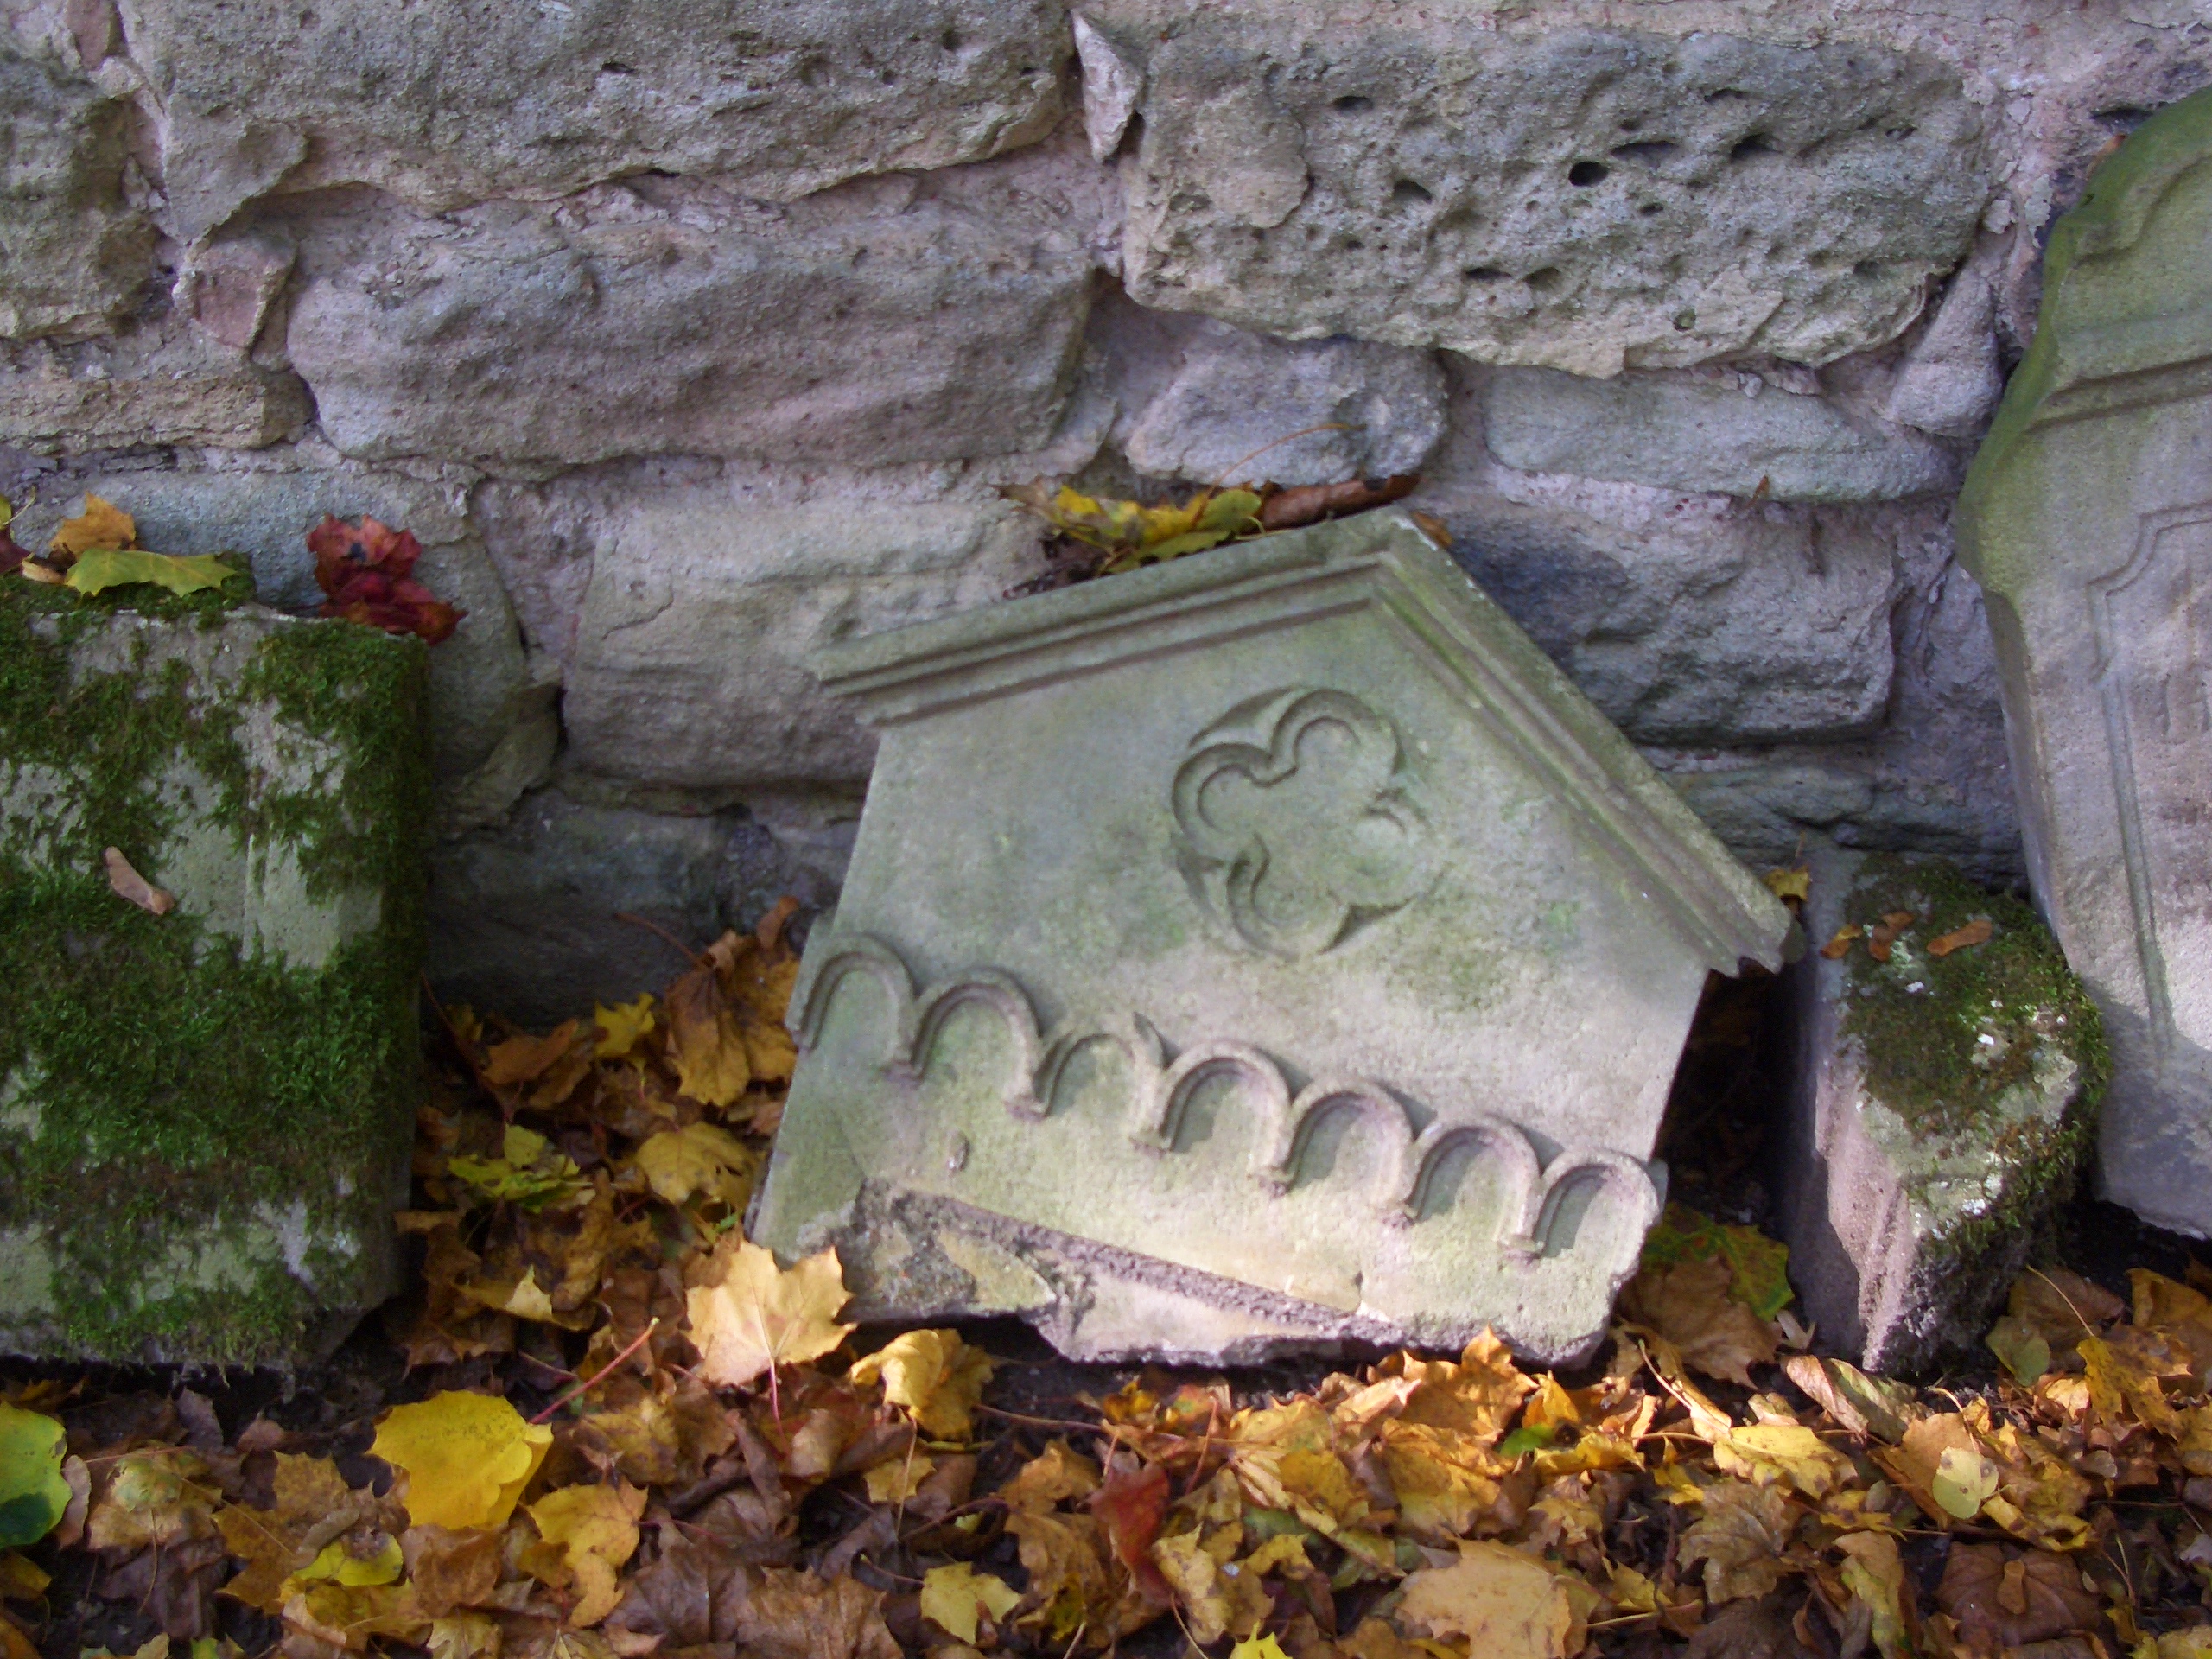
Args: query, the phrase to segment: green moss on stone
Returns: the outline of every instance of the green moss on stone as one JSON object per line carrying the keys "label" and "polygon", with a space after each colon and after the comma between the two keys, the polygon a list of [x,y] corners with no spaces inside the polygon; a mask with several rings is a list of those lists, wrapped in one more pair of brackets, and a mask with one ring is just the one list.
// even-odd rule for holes
{"label": "green moss on stone", "polygon": [[[422,845],[428,795],[423,646],[347,625],[258,624],[259,641],[231,687],[215,690],[168,652],[182,634],[220,630],[240,613],[211,595],[178,599],[148,589],[143,609],[14,582],[0,588],[0,813],[11,775],[29,767],[67,779],[64,822],[47,822],[48,849],[0,846],[0,1331],[12,1346],[112,1357],[241,1361],[283,1357],[313,1344],[327,1313],[380,1292],[395,1179],[404,1173],[416,1073],[414,997],[422,949]],[[111,893],[99,855],[111,844],[141,860],[178,833],[188,816],[230,837],[238,854],[281,849],[297,859],[310,896],[373,890],[378,920],[311,968],[219,930],[183,909],[157,918]],[[243,724],[257,708],[305,753],[339,761],[272,785],[253,764]],[[162,783],[182,762],[213,788],[190,813]],[[83,671],[88,646],[121,662],[108,671]]]}
{"label": "green moss on stone", "polygon": [[[1916,920],[1893,944],[1889,962],[1876,963],[1863,942],[1847,954],[1851,984],[1844,1033],[1862,1041],[1868,1088],[1923,1135],[1953,1136],[1989,1123],[2006,1090],[2032,1080],[2038,1052],[2054,1042],[2071,1052],[2082,1065],[2088,1097],[2101,1094],[2110,1069],[2101,1021],[2052,938],[2029,906],[1974,886],[1946,864],[1871,861],[1849,904],[1848,919],[1871,930],[1885,914],[1910,911]],[[1995,928],[1988,942],[1933,957],[1927,944],[1981,918]]]}

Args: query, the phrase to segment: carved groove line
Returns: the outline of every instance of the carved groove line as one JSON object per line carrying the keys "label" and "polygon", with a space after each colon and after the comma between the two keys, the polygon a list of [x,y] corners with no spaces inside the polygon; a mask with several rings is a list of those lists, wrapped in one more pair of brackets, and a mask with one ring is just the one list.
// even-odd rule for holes
{"label": "carved groove line", "polygon": [[1173,1152],[1193,1096],[1209,1080],[1233,1078],[1258,1124],[1250,1171],[1262,1186],[1278,1197],[1289,1190],[1312,1141],[1331,1113],[1355,1110],[1381,1128],[1392,1154],[1376,1202],[1387,1217],[1417,1222],[1447,1158],[1462,1147],[1475,1147],[1500,1174],[1505,1198],[1499,1243],[1510,1254],[1535,1255],[1545,1249],[1567,1201],[1578,1187],[1593,1181],[1614,1193],[1632,1214],[1641,1234],[1658,1216],[1659,1197],[1647,1171],[1634,1159],[1605,1148],[1567,1148],[1544,1166],[1525,1133],[1503,1117],[1488,1115],[1433,1123],[1417,1135],[1406,1104],[1380,1083],[1353,1077],[1319,1078],[1294,1096],[1278,1064],[1255,1046],[1224,1039],[1195,1044],[1168,1062],[1160,1034],[1139,1015],[1116,1027],[1069,1025],[1042,1034],[1027,995],[1010,976],[983,969],[918,994],[900,957],[880,939],[847,934],[810,967],[795,993],[793,1033],[802,1051],[816,1046],[836,990],[855,973],[874,978],[884,988],[894,1014],[893,1039],[878,1063],[890,1075],[918,1082],[926,1076],[936,1039],[952,1014],[963,1006],[983,1006],[1001,1016],[1018,1052],[1002,1097],[1010,1116],[1033,1122],[1045,1117],[1068,1065],[1084,1047],[1099,1043],[1119,1050],[1135,1082],[1126,1130],[1134,1147],[1153,1153]]}

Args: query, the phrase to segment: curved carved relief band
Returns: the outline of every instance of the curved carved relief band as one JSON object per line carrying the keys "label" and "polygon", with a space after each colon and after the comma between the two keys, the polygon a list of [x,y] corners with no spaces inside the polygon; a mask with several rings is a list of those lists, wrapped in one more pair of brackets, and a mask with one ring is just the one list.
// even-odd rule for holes
{"label": "curved carved relief band", "polygon": [[1427,822],[1408,795],[1401,741],[1391,722],[1356,697],[1335,690],[1292,688],[1236,706],[1197,735],[1170,788],[1171,807],[1179,830],[1178,861],[1194,897],[1227,935],[1259,951],[1293,959],[1322,954],[1417,899],[1433,885],[1437,871]]}
{"label": "curved carved relief band", "polygon": [[847,978],[860,973],[883,986],[891,1005],[893,1039],[878,1064],[887,1075],[918,1080],[928,1074],[932,1052],[948,1019],[963,1006],[985,1007],[1000,1016],[1016,1050],[1001,1096],[1010,1116],[1031,1122],[1047,1116],[1070,1062],[1086,1047],[1100,1044],[1119,1052],[1131,1079],[1126,1130],[1132,1147],[1151,1154],[1173,1154],[1192,1096],[1209,1080],[1232,1078],[1255,1124],[1250,1172],[1263,1188],[1277,1197],[1289,1192],[1316,1134],[1330,1114],[1351,1109],[1380,1128],[1389,1152],[1373,1202],[1382,1218],[1401,1224],[1418,1224],[1431,1203],[1446,1160],[1461,1147],[1472,1147],[1495,1176],[1502,1198],[1496,1243],[1509,1255],[1535,1255],[1547,1250],[1567,1199],[1592,1184],[1610,1195],[1641,1237],[1657,1216],[1661,1200],[1649,1173],[1637,1160],[1611,1149],[1565,1147],[1546,1166],[1521,1128],[1486,1113],[1433,1123],[1417,1134],[1407,1104],[1385,1086],[1361,1077],[1318,1079],[1294,1096],[1278,1063],[1256,1046],[1224,1039],[1194,1044],[1169,1061],[1160,1033],[1140,1015],[1110,1026],[1073,1022],[1041,1034],[1029,997],[1010,976],[983,969],[918,994],[901,959],[887,944],[866,935],[846,935],[811,957],[793,996],[794,1034],[802,1051],[817,1046],[832,1000]]}

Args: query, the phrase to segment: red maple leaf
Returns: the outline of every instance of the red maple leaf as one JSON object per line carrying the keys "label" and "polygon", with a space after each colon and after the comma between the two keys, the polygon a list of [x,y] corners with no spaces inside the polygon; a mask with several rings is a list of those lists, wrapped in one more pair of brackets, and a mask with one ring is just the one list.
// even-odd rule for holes
{"label": "red maple leaf", "polygon": [[356,525],[328,515],[306,538],[315,556],[316,582],[327,597],[318,614],[351,620],[394,633],[413,633],[435,645],[450,637],[465,613],[435,597],[410,575],[423,549],[412,532],[393,529],[366,515]]}

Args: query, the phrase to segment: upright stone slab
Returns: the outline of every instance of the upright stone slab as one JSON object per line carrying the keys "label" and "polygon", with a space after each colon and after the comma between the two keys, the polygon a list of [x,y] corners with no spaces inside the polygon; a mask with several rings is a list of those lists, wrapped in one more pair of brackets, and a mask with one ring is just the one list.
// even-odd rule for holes
{"label": "upright stone slab", "polygon": [[2101,1190],[2162,1226],[2212,1236],[2212,90],[2164,109],[2142,125],[2094,175],[2085,200],[2051,232],[2038,331],[1970,473],[1960,508],[1960,555],[1985,590],[2002,671],[2002,689],[2031,877],[2041,907],[2102,1012],[2115,1064],[2099,1139]]}
{"label": "upright stone slab", "polygon": [[[312,1357],[395,1287],[391,1212],[404,1205],[416,1069],[414,988],[421,964],[422,832],[428,807],[423,645],[355,626],[155,595],[145,613],[9,577],[0,584],[0,1350],[42,1355],[222,1363]],[[152,914],[113,892],[103,857],[110,847],[175,903]]]}
{"label": "upright stone slab", "polygon": [[[2041,1224],[2074,1192],[2108,1063],[2096,1014],[2044,925],[2024,903],[1974,887],[1948,864],[1815,851],[1806,927],[1818,950],[1793,966],[1797,1051],[1777,1198],[1793,1283],[1826,1343],[1883,1375],[1918,1369],[1976,1341],[2026,1258]],[[1891,939],[1872,932],[1884,918],[1910,917]]]}
{"label": "upright stone slab", "polygon": [[1789,918],[1539,651],[1411,522],[1393,513],[1316,527],[828,649],[816,659],[825,684],[882,731],[881,747],[841,906],[810,938],[791,1016],[804,1051],[753,1231],[779,1253],[838,1247],[862,1319],[1018,1313],[1071,1355],[1239,1357],[1347,1338],[1453,1346],[1492,1325],[1528,1353],[1560,1360],[1589,1348],[1658,1211],[1664,1173],[1649,1161],[1678,1054],[1707,972],[1776,961]]}

